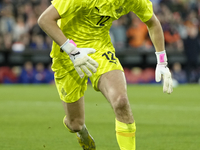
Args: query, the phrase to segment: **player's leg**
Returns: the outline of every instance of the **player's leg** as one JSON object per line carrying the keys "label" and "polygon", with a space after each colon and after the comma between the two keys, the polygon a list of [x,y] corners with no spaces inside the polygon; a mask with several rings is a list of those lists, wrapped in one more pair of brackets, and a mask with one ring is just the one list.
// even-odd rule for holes
{"label": "player's leg", "polygon": [[81,97],[79,100],[72,103],[67,103],[63,101],[62,101],[64,109],[66,115],[64,119],[64,124],[68,127],[71,132],[77,132],[81,131],[84,125],[84,119],[85,121],[84,114],[84,97]]}
{"label": "player's leg", "polygon": [[127,87],[125,78],[124,73],[120,70],[113,70],[102,75],[99,80],[98,87],[99,89],[111,104],[116,116],[116,132],[117,140],[121,150],[135,150],[135,131],[136,129],[134,120],[130,106],[127,94]]}
{"label": "player's leg", "polygon": [[84,97],[81,97],[78,101],[71,103],[67,103],[63,101],[63,104],[66,116],[65,117],[63,121],[65,126],[66,127],[67,127],[69,131],[73,133],[76,132],[77,137],[80,145],[83,149],[84,150],[95,150],[95,143],[92,137],[89,133],[85,125],[84,120],[85,120],[84,113]]}
{"label": "player's leg", "polygon": [[[55,81],[58,92],[60,96],[60,98],[63,102],[63,104],[65,112],[65,116],[63,120],[65,127],[67,127],[69,131],[76,134],[80,145],[82,146],[84,150],[95,150],[95,146],[94,142],[92,138],[89,134],[84,123],[84,92],[86,91],[87,87],[87,77],[85,77],[81,79],[75,70],[76,69],[70,70],[67,72],[65,71],[69,68],[64,69],[60,68],[58,72],[54,73],[58,76],[55,76]],[[69,62],[62,62],[63,63],[61,64],[66,64]],[[61,62],[57,62],[57,63],[61,63]],[[63,74],[60,73],[63,72]]]}

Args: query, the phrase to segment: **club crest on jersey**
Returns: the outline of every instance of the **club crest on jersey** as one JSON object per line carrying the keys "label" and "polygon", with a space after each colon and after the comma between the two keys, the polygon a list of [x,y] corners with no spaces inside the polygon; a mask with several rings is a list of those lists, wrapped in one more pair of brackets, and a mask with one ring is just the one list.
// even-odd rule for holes
{"label": "club crest on jersey", "polygon": [[114,11],[118,14],[119,14],[123,11],[123,7],[121,5],[119,8]]}
{"label": "club crest on jersey", "polygon": [[63,87],[61,90],[62,95],[65,97],[67,94],[64,89]]}

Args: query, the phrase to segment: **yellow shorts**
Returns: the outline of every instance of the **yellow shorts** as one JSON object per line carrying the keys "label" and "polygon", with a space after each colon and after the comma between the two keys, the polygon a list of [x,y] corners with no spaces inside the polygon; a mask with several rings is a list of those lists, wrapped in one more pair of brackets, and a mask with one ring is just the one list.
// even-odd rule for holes
{"label": "yellow shorts", "polygon": [[[84,94],[87,88],[88,78],[85,74],[85,77],[81,79],[75,69],[68,65],[73,65],[69,59],[67,60],[53,59],[53,63],[52,68],[55,73],[55,81],[58,92],[61,99],[62,100],[67,103],[72,103],[80,99]],[[95,53],[90,55],[90,57],[91,57],[99,63],[99,67],[97,68],[97,72],[93,74],[90,78],[93,88],[97,91],[99,91],[98,86],[98,82],[101,75],[107,72],[114,70],[120,70],[124,71],[119,61],[115,56],[115,52],[107,50],[104,51],[98,51]]]}

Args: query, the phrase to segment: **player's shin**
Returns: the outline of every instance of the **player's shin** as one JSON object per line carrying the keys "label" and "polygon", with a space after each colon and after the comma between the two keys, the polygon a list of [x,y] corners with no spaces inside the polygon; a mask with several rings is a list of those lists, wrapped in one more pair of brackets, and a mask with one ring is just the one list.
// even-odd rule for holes
{"label": "player's shin", "polygon": [[135,145],[136,147],[135,140],[135,133],[136,129],[135,122],[131,124],[126,124],[122,122],[119,122],[116,118],[116,136],[118,144],[121,150],[135,150]]}

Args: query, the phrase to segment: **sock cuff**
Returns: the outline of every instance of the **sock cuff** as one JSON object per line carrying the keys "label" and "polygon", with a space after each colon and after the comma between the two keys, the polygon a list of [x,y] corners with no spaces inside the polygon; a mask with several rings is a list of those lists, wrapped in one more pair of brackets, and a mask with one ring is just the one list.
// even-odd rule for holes
{"label": "sock cuff", "polygon": [[116,126],[116,132],[119,133],[119,132],[126,133],[135,133],[136,129],[135,120],[132,124],[128,124],[118,121],[117,118],[115,122]]}

